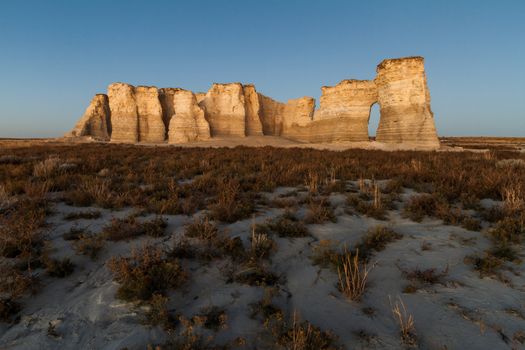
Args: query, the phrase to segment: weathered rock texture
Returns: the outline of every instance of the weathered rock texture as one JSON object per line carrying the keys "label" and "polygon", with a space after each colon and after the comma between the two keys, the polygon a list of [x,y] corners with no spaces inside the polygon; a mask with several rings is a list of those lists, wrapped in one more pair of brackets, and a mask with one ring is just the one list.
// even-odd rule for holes
{"label": "weathered rock texture", "polygon": [[143,86],[134,87],[131,85],[123,83],[115,83],[108,86],[109,107],[110,107],[112,131],[111,140],[118,142],[147,142],[156,143],[165,141],[165,125],[163,121],[163,112],[159,98],[158,88]]}
{"label": "weathered rock texture", "polygon": [[162,118],[165,126],[165,130],[168,131],[171,117],[174,115],[175,111],[173,100],[176,91],[181,90],[177,88],[160,88],[159,91],[159,98],[161,105],[163,113],[163,117]]}
{"label": "weathered rock texture", "polygon": [[[374,81],[360,80],[344,80],[332,87],[327,86],[321,87],[322,93],[320,100],[320,109],[316,111],[314,119],[320,121],[333,120],[335,129],[338,129],[336,125],[341,125],[340,130],[335,131],[331,137],[333,141],[369,141],[368,128],[371,107],[377,100],[377,93]],[[340,124],[342,118],[344,120],[343,124]]]}
{"label": "weathered rock texture", "polygon": [[279,136],[281,135],[282,127],[282,118],[285,104],[274,100],[264,95],[259,93],[258,93],[260,109],[261,121],[264,135]]}
{"label": "weathered rock texture", "polygon": [[159,98],[158,89],[155,87],[139,86],[135,88],[135,94],[137,107],[139,136],[139,141],[142,142],[157,143],[165,141],[165,125],[163,121],[163,112]]}
{"label": "weathered rock texture", "polygon": [[385,60],[378,65],[376,78],[372,80],[344,80],[334,86],[323,86],[320,101],[320,108],[315,111],[315,100],[310,97],[304,97],[281,103],[257,92],[254,85],[237,83],[213,84],[208,93],[197,93],[177,88],[136,87],[123,83],[113,83],[108,88],[108,95],[96,95],[82,118],[67,136],[92,136],[99,139],[109,139],[116,142],[158,142],[181,143],[206,140],[212,137],[269,135],[282,137],[298,141],[315,143],[369,141],[368,128],[371,106],[377,102],[380,107],[380,120],[376,138],[378,142],[411,144],[423,147],[438,147],[439,143],[430,106],[430,96],[426,80],[423,58],[419,57],[406,58]]}
{"label": "weathered rock texture", "polygon": [[424,146],[439,146],[433,115],[430,106],[430,94],[428,89],[424,67],[424,61],[422,57],[411,57],[399,59],[391,59],[385,60],[378,65],[375,82],[377,87],[378,99],[380,106],[380,119],[376,137],[376,141],[387,143],[412,143]]}
{"label": "weathered rock texture", "polygon": [[210,139],[210,128],[208,123],[205,118],[204,110],[198,105],[195,95],[190,91],[180,89],[174,92],[172,104],[174,107],[174,113],[170,120],[168,138],[169,143],[184,143],[198,141],[202,141]]}
{"label": "weathered rock texture", "polygon": [[240,83],[219,84],[214,83],[211,88],[207,93],[200,105],[205,109],[205,114],[206,118],[209,123],[212,136],[245,136],[245,124],[246,114],[243,87]]}
{"label": "weathered rock texture", "polygon": [[206,93],[202,92],[197,92],[199,93],[195,93],[195,96],[198,104],[199,104],[205,99],[206,95]]}
{"label": "weathered rock texture", "polygon": [[93,97],[90,104],[81,118],[77,123],[71,132],[65,135],[69,137],[91,136],[97,139],[104,140],[109,140],[111,132],[110,116],[108,96],[104,94],[98,94]]}
{"label": "weathered rock texture", "polygon": [[252,136],[263,135],[263,131],[260,114],[260,109],[259,98],[254,86],[255,85],[243,85],[243,91],[245,107],[245,136]]}
{"label": "weathered rock texture", "polygon": [[111,141],[119,142],[134,143],[139,141],[138,122],[138,116],[135,95],[135,91],[133,86],[125,83],[113,83],[108,88],[109,107],[110,107],[112,131],[111,136]]}

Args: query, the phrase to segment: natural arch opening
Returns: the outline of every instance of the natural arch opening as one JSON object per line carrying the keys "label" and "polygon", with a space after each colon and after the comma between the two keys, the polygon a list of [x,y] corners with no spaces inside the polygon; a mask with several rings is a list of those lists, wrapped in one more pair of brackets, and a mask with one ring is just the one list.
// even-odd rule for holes
{"label": "natural arch opening", "polygon": [[378,103],[375,103],[371,105],[370,110],[368,124],[368,131],[369,139],[374,140],[375,140],[377,130],[379,125],[380,115],[380,108]]}

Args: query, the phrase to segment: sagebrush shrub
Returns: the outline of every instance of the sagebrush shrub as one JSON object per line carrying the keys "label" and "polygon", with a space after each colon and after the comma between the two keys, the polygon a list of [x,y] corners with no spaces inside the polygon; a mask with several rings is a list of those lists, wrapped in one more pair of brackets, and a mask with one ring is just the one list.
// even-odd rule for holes
{"label": "sagebrush shrub", "polygon": [[163,294],[169,289],[178,287],[186,280],[187,275],[177,259],[167,257],[165,253],[159,248],[151,246],[146,246],[140,249],[133,249],[130,257],[126,257],[112,258],[108,263],[108,268],[114,273],[114,278],[120,285],[117,292],[117,297],[126,301],[143,300],[148,300],[155,294]]}
{"label": "sagebrush shrub", "polygon": [[197,218],[193,221],[185,226],[185,234],[187,237],[198,238],[205,241],[214,241],[218,236],[218,229],[216,225],[207,217],[200,217],[202,218]]}
{"label": "sagebrush shrub", "polygon": [[64,258],[60,260],[56,259],[47,259],[44,263],[47,272],[49,276],[54,277],[63,278],[68,276],[74,272],[75,266],[69,258]]}
{"label": "sagebrush shrub", "polygon": [[326,198],[316,199],[312,199],[309,201],[307,213],[306,212],[305,222],[309,224],[321,224],[328,221],[335,222],[338,220],[334,213],[333,209],[330,204]]}
{"label": "sagebrush shrub", "polygon": [[522,242],[525,236],[525,213],[518,216],[514,216],[506,217],[501,220],[497,222],[490,232],[491,235],[495,241],[503,243],[507,242],[512,243],[516,243],[518,244]]}
{"label": "sagebrush shrub", "polygon": [[356,244],[355,249],[360,251],[360,255],[362,259],[368,259],[374,251],[377,252],[384,250],[386,248],[387,244],[393,242],[402,238],[403,236],[392,229],[381,225],[377,225],[369,229],[365,235],[362,238],[359,243]]}
{"label": "sagebrush shrub", "polygon": [[164,235],[167,224],[165,220],[159,217],[157,217],[149,221],[141,222],[137,220],[134,216],[131,216],[123,219],[113,218],[110,224],[105,226],[103,230],[103,234],[108,240],[115,241],[131,239],[144,235],[148,235],[152,237],[159,237]]}
{"label": "sagebrush shrub", "polygon": [[287,212],[287,213],[270,220],[267,224],[268,229],[281,237],[305,237],[309,236],[308,230],[304,224],[300,221],[292,214]]}
{"label": "sagebrush shrub", "polygon": [[424,194],[420,195],[411,196],[405,205],[404,210],[404,215],[414,221],[419,222],[426,216],[434,216],[436,209],[438,205],[438,200],[435,196],[428,194]]}
{"label": "sagebrush shrub", "polygon": [[21,305],[17,302],[9,298],[0,298],[0,322],[9,323],[13,321],[15,317],[15,316],[21,309]]}

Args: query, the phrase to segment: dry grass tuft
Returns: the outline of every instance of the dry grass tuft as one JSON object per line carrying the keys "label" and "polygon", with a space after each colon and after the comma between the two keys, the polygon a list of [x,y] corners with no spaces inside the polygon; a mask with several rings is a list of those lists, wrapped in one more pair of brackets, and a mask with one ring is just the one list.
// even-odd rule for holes
{"label": "dry grass tuft", "polygon": [[187,237],[196,238],[200,239],[204,241],[212,242],[216,240],[218,236],[218,229],[216,225],[207,217],[200,217],[202,218],[197,218],[192,222],[185,226],[185,234]]}
{"label": "dry grass tuft", "polygon": [[250,250],[252,256],[257,259],[268,258],[272,251],[276,249],[276,245],[274,241],[269,237],[267,233],[258,233],[256,230],[256,225],[252,225],[251,246],[251,252]]}
{"label": "dry grass tuft", "polygon": [[304,183],[308,190],[310,194],[315,194],[318,192],[318,188],[320,183],[319,174],[315,172],[309,170],[305,178]]}
{"label": "dry grass tuft", "polygon": [[210,206],[210,215],[213,219],[225,222],[230,223],[249,217],[255,209],[252,199],[248,198],[248,196],[242,192],[239,182],[230,178],[229,180],[223,180],[217,185],[220,189],[216,199],[215,203]]}
{"label": "dry grass tuft", "polygon": [[281,327],[280,333],[277,338],[278,344],[286,349],[295,350],[334,350],[343,349],[337,343],[337,337],[329,331],[324,331],[307,321],[300,322],[296,312],[294,312],[292,322],[289,326],[284,323],[280,325]]}
{"label": "dry grass tuft", "polygon": [[413,316],[408,312],[405,305],[400,297],[396,300],[393,306],[390,299],[390,303],[393,316],[399,326],[402,341],[408,346],[413,347],[417,347],[417,340],[415,330],[415,324]]}
{"label": "dry grass tuft", "polygon": [[364,293],[367,285],[369,272],[372,269],[368,267],[366,263],[359,259],[359,251],[358,249],[354,255],[347,251],[343,254],[341,267],[338,268],[339,284],[339,288],[344,295],[349,299],[353,301],[359,301]]}
{"label": "dry grass tuft", "polygon": [[33,171],[33,175],[36,177],[49,177],[55,173],[59,168],[61,162],[60,158],[56,157],[50,157],[34,165]]}
{"label": "dry grass tuft", "polygon": [[513,213],[521,210],[525,208],[525,200],[523,196],[524,190],[523,192],[522,183],[516,182],[503,188],[502,192],[502,196],[505,210],[509,213]]}

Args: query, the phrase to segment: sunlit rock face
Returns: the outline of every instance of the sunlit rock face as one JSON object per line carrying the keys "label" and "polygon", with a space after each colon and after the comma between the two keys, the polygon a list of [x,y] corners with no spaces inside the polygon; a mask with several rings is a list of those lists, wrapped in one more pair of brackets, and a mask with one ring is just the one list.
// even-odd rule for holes
{"label": "sunlit rock face", "polygon": [[196,100],[199,105],[205,98],[206,96],[206,93],[202,92],[197,92],[199,93],[195,93]]}
{"label": "sunlit rock face", "polygon": [[244,108],[245,112],[245,136],[259,136],[263,135],[263,131],[260,113],[261,111],[258,94],[253,84],[243,85],[244,102],[245,104]]}
{"label": "sunlit rock face", "polygon": [[123,83],[113,83],[108,88],[108,94],[112,128],[111,141],[120,142],[143,142],[156,143],[165,141],[165,125],[163,121],[163,113],[159,97],[158,89],[154,87],[141,86],[135,87],[131,85]]}
{"label": "sunlit rock face", "polygon": [[139,141],[138,122],[138,117],[135,94],[135,90],[132,85],[124,83],[113,83],[108,88],[108,95],[111,118],[112,131],[111,136],[111,141],[116,142],[135,143]]}
{"label": "sunlit rock face", "polygon": [[430,105],[430,95],[427,84],[423,57],[410,57],[399,59],[386,59],[378,65],[375,83],[377,87],[378,101],[380,105],[380,119],[376,138],[377,142],[392,143],[411,143],[423,146],[439,146],[433,115]]}
{"label": "sunlit rock face", "polygon": [[179,89],[174,92],[173,99],[174,113],[170,119],[168,138],[169,143],[185,143],[199,141],[204,141],[210,139],[210,128],[205,116],[204,110],[198,105],[195,95],[191,91]]}
{"label": "sunlit rock face", "polygon": [[104,94],[98,94],[94,96],[84,114],[71,131],[65,136],[70,137],[90,136],[96,139],[108,141],[110,137],[111,131],[110,116],[108,96]]}
{"label": "sunlit rock face", "polygon": [[360,80],[344,80],[334,86],[325,86],[321,88],[322,92],[320,100],[320,108],[315,114],[314,121],[324,121],[334,119],[340,123],[341,118],[345,120],[342,125],[344,132],[338,131],[331,136],[325,135],[333,141],[369,141],[368,128],[371,107],[377,100],[377,93],[374,81]]}
{"label": "sunlit rock face", "polygon": [[292,99],[285,103],[277,101],[258,92],[253,84],[230,83],[224,84],[214,83],[207,93],[196,93],[178,88],[160,88],[116,83],[109,85],[107,95],[97,95],[73,130],[67,136],[91,136],[96,139],[130,143],[142,142],[151,143],[181,143],[207,140],[211,137],[242,137],[272,135],[302,142],[321,143],[346,142],[365,142],[369,141],[368,128],[371,108],[376,102],[380,107],[380,119],[376,138],[378,142],[389,144],[409,144],[417,147],[434,148],[439,147],[425,74],[423,58],[418,57],[385,60],[378,65],[376,78],[372,80],[343,80],[335,86],[323,86],[319,109],[315,110],[315,100],[310,97]]}
{"label": "sunlit rock face", "polygon": [[139,142],[158,143],[165,141],[165,125],[163,121],[163,113],[159,97],[158,89],[156,87],[140,86],[135,87],[135,93],[138,118]]}
{"label": "sunlit rock face", "polygon": [[246,117],[243,87],[240,83],[216,84],[215,82],[207,93],[204,99],[200,104],[204,108],[206,118],[210,126],[211,136],[245,136],[245,121]]}

